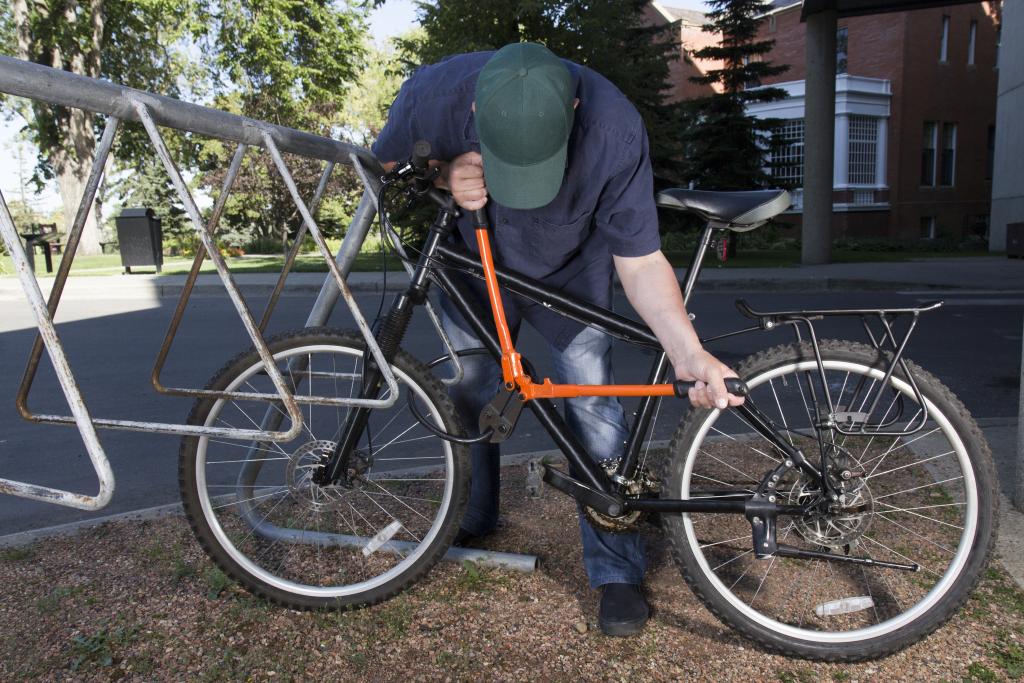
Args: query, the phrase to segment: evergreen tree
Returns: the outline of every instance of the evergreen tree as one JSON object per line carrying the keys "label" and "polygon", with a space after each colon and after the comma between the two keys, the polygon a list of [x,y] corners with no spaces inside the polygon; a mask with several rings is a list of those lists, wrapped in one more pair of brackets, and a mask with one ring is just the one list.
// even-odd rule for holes
{"label": "evergreen tree", "polygon": [[673,49],[678,24],[650,25],[644,22],[642,13],[649,0],[419,0],[418,17],[424,33],[398,43],[412,56],[407,65],[410,70],[422,64],[430,64],[452,54],[498,49],[509,43],[534,42],[544,44],[556,55],[590,67],[613,82],[637,108],[647,126],[655,175],[664,178],[678,179],[681,170],[678,160],[682,152],[679,104],[670,103],[669,61],[677,57]]}
{"label": "evergreen tree", "polygon": [[746,113],[746,104],[773,101],[787,97],[781,88],[759,87],[762,79],[788,71],[788,65],[773,65],[761,58],[773,48],[773,40],[757,41],[758,17],[770,9],[770,3],[763,0],[707,0],[712,9],[702,30],[721,35],[720,44],[706,47],[692,54],[698,59],[721,61],[722,68],[709,70],[702,76],[690,78],[695,83],[716,86],[718,93],[688,102],[686,110],[684,178],[698,188],[724,190],[741,190],[769,184],[777,184],[765,170],[765,155],[772,143],[772,133],[780,122],[772,119],[758,119]]}

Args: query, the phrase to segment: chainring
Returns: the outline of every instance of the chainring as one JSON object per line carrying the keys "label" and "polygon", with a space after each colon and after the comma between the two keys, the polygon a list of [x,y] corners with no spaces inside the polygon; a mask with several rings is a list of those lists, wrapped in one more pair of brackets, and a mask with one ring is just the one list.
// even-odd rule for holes
{"label": "chainring", "polygon": [[[610,517],[588,506],[583,506],[583,512],[589,522],[598,530],[610,533],[630,533],[638,530],[641,522],[646,518],[648,513],[634,510],[618,517]],[[628,497],[639,497],[645,494],[657,496],[661,489],[660,481],[649,473],[646,467],[640,467],[635,477],[626,484],[625,493]],[[599,464],[610,477],[616,473],[619,463],[618,459],[603,460]]]}

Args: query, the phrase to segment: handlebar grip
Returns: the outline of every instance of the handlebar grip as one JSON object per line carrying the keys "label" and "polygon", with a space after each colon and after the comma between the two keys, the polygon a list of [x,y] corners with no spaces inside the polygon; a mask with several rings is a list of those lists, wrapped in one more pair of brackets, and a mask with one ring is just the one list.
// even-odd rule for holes
{"label": "handlebar grip", "polygon": [[[750,393],[747,385],[741,379],[735,378],[726,378],[724,380],[728,393],[735,396],[746,396]],[[694,387],[695,382],[677,380],[674,384],[674,390],[677,397],[682,398],[688,397],[688,390]]]}
{"label": "handlebar grip", "polygon": [[411,163],[416,169],[423,170],[428,167],[428,162],[432,151],[430,143],[425,140],[418,140],[414,145],[413,153],[411,159]]}

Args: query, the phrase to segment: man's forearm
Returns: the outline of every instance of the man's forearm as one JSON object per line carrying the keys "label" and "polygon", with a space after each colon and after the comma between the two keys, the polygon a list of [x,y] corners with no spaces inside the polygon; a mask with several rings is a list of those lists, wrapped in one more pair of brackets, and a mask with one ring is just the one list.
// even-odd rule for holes
{"label": "man's forearm", "polygon": [[672,267],[660,251],[648,256],[635,259],[624,259],[615,257],[617,271],[627,298],[640,316],[656,335],[675,367],[685,365],[683,358],[702,348],[699,339],[686,313],[679,285]]}

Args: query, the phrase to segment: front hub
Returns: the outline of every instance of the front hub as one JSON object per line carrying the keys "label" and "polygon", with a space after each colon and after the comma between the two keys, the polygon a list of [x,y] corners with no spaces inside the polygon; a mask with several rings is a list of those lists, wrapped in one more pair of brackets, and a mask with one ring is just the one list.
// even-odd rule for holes
{"label": "front hub", "polygon": [[[286,483],[294,499],[300,501],[305,507],[319,511],[338,505],[346,489],[351,487],[336,485],[323,486],[317,483],[314,477],[325,458],[330,456],[336,446],[336,442],[324,440],[309,441],[299,447],[290,455],[286,468]],[[361,451],[354,451],[350,460],[350,469],[353,475],[344,479],[350,481],[356,476],[365,472],[369,466],[368,460]]]}

